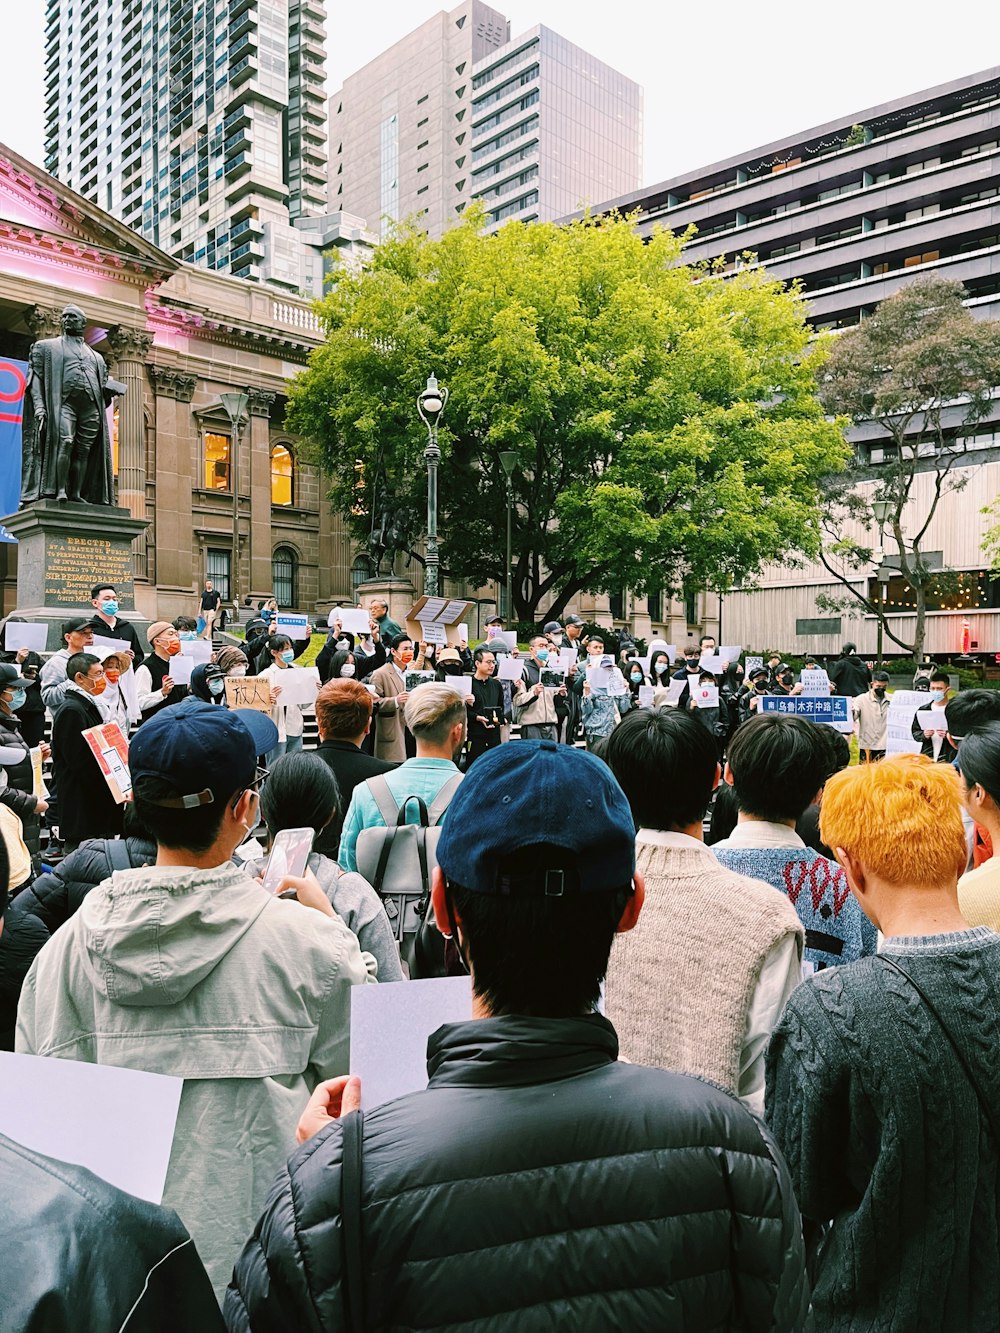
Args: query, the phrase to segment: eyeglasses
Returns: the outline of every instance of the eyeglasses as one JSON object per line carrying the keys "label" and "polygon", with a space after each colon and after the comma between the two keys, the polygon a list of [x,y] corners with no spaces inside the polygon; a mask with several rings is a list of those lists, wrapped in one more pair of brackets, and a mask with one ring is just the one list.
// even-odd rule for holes
{"label": "eyeglasses", "polygon": [[232,808],[234,809],[244,794],[248,791],[252,792],[259,797],[261,790],[269,775],[269,769],[262,767],[256,767],[254,777],[251,783],[245,788],[240,790],[235,796],[232,802]]}

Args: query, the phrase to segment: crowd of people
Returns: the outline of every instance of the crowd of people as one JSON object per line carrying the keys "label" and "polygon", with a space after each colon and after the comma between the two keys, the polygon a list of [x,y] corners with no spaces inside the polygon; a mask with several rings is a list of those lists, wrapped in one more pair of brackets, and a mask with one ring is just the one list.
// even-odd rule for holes
{"label": "crowd of people", "polygon": [[[374,601],[367,635],[346,634],[335,616],[318,659],[317,748],[303,749],[303,707],[282,700],[282,678],[301,652],[268,615],[249,621],[244,642],[216,650],[180,685],[169,672],[198,621],[153,622],[143,646],[104,585],[94,588],[93,616],[67,620],[58,653],[0,663],[0,1045],[25,1053],[168,1074],[184,1080],[161,1208],[0,1135],[4,1260],[0,1265],[0,1329],[280,1331],[409,1328],[530,1329],[997,1330],[1000,1278],[1000,862],[1000,690],[960,690],[936,667],[918,673],[928,706],[913,713],[910,753],[888,755],[889,678],[848,646],[827,671],[810,658],[797,673],[776,652],[753,664],[720,656],[714,639],[641,652],[567,614],[517,646],[496,617],[481,644],[416,642]],[[426,1086],[370,1109],[351,1062],[352,988],[468,975],[470,1013],[429,1037]],[[82,733],[115,719],[128,737],[129,801],[115,802]],[[844,702],[842,730],[792,708],[817,681]],[[224,680],[236,674],[267,681],[271,712],[228,706]],[[263,887],[284,835],[311,832],[305,863]],[[45,711],[52,715],[52,793],[37,797],[31,749],[43,743]],[[43,864],[38,821],[56,814],[64,848],[58,864]]]}

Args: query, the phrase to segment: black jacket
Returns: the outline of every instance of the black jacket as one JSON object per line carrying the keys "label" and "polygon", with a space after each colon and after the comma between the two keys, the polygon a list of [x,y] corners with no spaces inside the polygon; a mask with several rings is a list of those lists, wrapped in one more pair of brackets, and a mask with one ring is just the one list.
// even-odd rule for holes
{"label": "black jacket", "polygon": [[[933,736],[929,738],[924,736],[923,730],[919,723],[915,713],[911,725],[911,734],[914,740],[920,742],[922,755],[934,760]],[[951,763],[956,759],[958,751],[951,743],[946,733],[944,733],[938,757],[936,762]],[[931,705],[928,701],[926,712],[931,710]]]}
{"label": "black jacket", "polygon": [[6,768],[7,787],[0,792],[0,798],[21,820],[25,844],[32,859],[33,867],[37,874],[40,863],[40,818],[35,809],[36,802],[33,793],[34,784],[30,748],[19,734],[20,720],[17,716],[0,712],[0,746],[20,750],[24,755],[18,763]]}
{"label": "black jacket", "polygon": [[117,618],[114,629],[110,628],[101,617],[95,614],[88,624],[96,637],[108,639],[121,639],[133,654],[133,668],[138,668],[143,662],[145,654],[138,636],[133,625],[126,621]]}
{"label": "black jacket", "polygon": [[335,775],[341,798],[340,813],[318,834],[314,843],[314,850],[336,860],[344,814],[350,805],[351,797],[356,786],[371,777],[389,772],[398,766],[396,762],[385,761],[369,755],[350,742],[332,739],[320,742],[314,753],[328,765]]}
{"label": "black jacket", "polygon": [[[645,1329],[695,1333],[723,1330],[799,1330],[806,1326],[808,1303],[800,1222],[787,1170],[761,1123],[722,1089],[689,1076],[617,1062],[618,1040],[608,1020],[596,1015],[574,1019],[508,1017],[444,1026],[428,1040],[429,1088],[383,1105],[364,1115],[362,1177],[363,1326],[368,1329],[453,1329],[532,1333],[562,1328],[584,1333]],[[224,1306],[228,1329],[264,1333],[347,1330],[341,1217],[342,1127],[337,1121],[296,1150],[276,1182],[264,1216],[237,1264]]]}
{"label": "black jacket", "polygon": [[121,832],[123,808],[116,804],[106,783],[97,760],[81,733],[88,728],[102,724],[104,720],[96,705],[79,691],[71,688],[66,694],[53,723],[52,736],[53,766],[59,798],[59,831],[64,842],[79,843],[89,838],[112,837]]}
{"label": "black jacket", "polygon": [[0,1329],[9,1333],[104,1333],[121,1329],[131,1333],[221,1333],[224,1327],[214,1294],[193,1242],[176,1214],[119,1190],[85,1169],[32,1152],[0,1134],[0,1196],[4,1200],[0,1239]]}
{"label": "black jacket", "polygon": [[838,659],[828,671],[829,679],[834,683],[836,694],[851,697],[856,697],[866,692],[871,684],[872,674],[866,663],[854,654],[849,654]]}

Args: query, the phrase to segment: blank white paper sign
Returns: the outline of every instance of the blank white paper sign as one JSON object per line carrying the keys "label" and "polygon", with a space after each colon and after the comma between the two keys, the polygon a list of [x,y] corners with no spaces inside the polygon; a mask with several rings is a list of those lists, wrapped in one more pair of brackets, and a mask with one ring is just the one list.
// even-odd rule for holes
{"label": "blank white paper sign", "polygon": [[198,664],[192,656],[181,653],[174,656],[171,660],[168,673],[175,685],[190,685],[191,676],[194,668]]}
{"label": "blank white paper sign", "polygon": [[161,1204],[183,1084],[183,1079],[124,1068],[2,1051],[0,1055],[0,1132],[29,1149],[86,1168],[118,1188],[156,1204]]}
{"label": "blank white paper sign", "polygon": [[428,1038],[443,1024],[470,1021],[472,1009],[471,979],[465,976],[380,984],[376,986],[354,986],[351,991],[351,1072],[361,1078],[363,1110],[367,1111],[405,1094],[426,1088],[428,1080],[426,1058]]}
{"label": "blank white paper sign", "polygon": [[10,651],[16,651],[23,647],[38,653],[45,653],[48,630],[47,624],[12,622],[8,621],[5,627],[5,648]]}
{"label": "blank white paper sign", "polygon": [[369,611],[363,608],[342,608],[340,613],[341,631],[363,637],[370,635],[371,631],[370,625],[372,617]]}

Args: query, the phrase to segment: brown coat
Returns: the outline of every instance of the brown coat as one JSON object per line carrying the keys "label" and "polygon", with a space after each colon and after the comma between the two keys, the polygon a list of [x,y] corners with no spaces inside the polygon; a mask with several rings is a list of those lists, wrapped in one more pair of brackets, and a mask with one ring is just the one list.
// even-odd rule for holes
{"label": "brown coat", "polygon": [[373,703],[373,710],[377,718],[374,754],[376,758],[400,763],[406,759],[405,742],[405,726],[402,715],[403,709],[396,703],[396,696],[404,692],[399,676],[394,666],[387,664],[371,674],[370,681],[376,691],[376,697]]}

